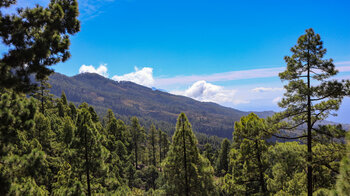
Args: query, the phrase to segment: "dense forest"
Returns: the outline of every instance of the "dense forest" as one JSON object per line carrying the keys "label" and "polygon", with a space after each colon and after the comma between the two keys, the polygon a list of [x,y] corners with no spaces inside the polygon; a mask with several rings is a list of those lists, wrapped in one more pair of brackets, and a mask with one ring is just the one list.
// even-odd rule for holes
{"label": "dense forest", "polygon": [[[16,14],[4,14],[0,11],[0,35],[4,45],[8,46],[8,52],[1,57],[0,66],[0,195],[210,195],[350,195],[350,134],[339,125],[321,125],[316,123],[323,120],[338,110],[344,97],[349,95],[350,81],[331,79],[338,73],[331,59],[323,59],[326,53],[320,35],[309,29],[298,38],[296,45],[291,48],[291,56],[285,56],[286,70],[278,75],[286,83],[284,96],[278,105],[284,110],[266,118],[261,118],[252,112],[233,123],[232,139],[214,138],[204,134],[195,135],[192,126],[185,113],[179,112],[174,132],[164,131],[161,125],[154,123],[142,124],[137,117],[121,118],[110,110],[101,117],[91,105],[86,103],[76,104],[68,101],[64,91],[58,99],[50,93],[49,75],[53,72],[48,66],[65,61],[69,58],[69,37],[80,30],[77,1],[73,0],[52,0],[47,8],[40,7],[19,9]],[[5,9],[16,2],[12,0],[0,0],[0,7]],[[285,142],[270,141],[271,137],[283,139]]]}

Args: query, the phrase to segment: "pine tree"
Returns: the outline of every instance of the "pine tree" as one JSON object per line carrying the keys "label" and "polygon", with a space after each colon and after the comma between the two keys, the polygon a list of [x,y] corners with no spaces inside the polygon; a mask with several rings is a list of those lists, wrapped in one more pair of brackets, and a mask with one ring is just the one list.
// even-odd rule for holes
{"label": "pine tree", "polygon": [[103,118],[103,125],[106,127],[114,118],[115,120],[115,116],[112,110],[110,109],[108,109],[107,112],[106,116]]}
{"label": "pine tree", "polygon": [[67,117],[64,119],[63,126],[62,134],[61,136],[62,140],[66,146],[67,149],[70,145],[73,139],[75,126],[71,118]]}
{"label": "pine tree", "polygon": [[51,143],[53,139],[54,141],[54,134],[51,130],[51,127],[49,119],[45,117],[42,113],[38,113],[35,117],[34,119],[35,123],[34,132],[33,136],[37,139],[42,146],[44,150],[45,151],[47,152],[51,147]]}
{"label": "pine tree", "polygon": [[156,167],[157,166],[156,161],[157,160],[156,157],[157,150],[156,145],[157,144],[156,137],[156,129],[153,123],[150,128],[149,136],[149,140],[150,156],[151,164]]}
{"label": "pine tree", "polygon": [[64,117],[69,114],[70,110],[69,112],[70,109],[68,105],[68,102],[65,94],[62,90],[61,98],[59,99],[57,99],[57,105],[58,113],[60,117]]}
{"label": "pine tree", "polygon": [[228,185],[226,189],[227,192],[233,194],[242,194],[246,195],[257,194],[267,195],[266,179],[265,172],[267,167],[266,158],[267,145],[265,139],[270,135],[268,131],[267,125],[264,119],[260,119],[255,113],[251,113],[247,116],[243,116],[237,123],[235,121],[233,137],[233,148],[230,153],[230,167],[233,171],[225,176]]}
{"label": "pine tree", "polygon": [[74,139],[71,146],[74,150],[76,154],[73,155],[72,159],[72,165],[74,170],[78,175],[80,179],[83,176],[85,176],[86,183],[87,189],[86,188],[87,195],[91,195],[92,191],[91,187],[92,181],[91,177],[94,176],[94,180],[96,181],[98,177],[93,174],[102,172],[101,164],[100,161],[103,161],[101,157],[102,150],[100,141],[100,136],[92,119],[90,112],[86,106],[82,106],[78,114],[77,125],[77,129],[75,133]]}
{"label": "pine tree", "polygon": [[162,162],[162,160],[164,160],[169,149],[170,142],[169,142],[167,134],[160,129],[158,131],[158,137],[159,153],[159,159],[161,164]]}
{"label": "pine tree", "polygon": [[[204,146],[203,156],[207,158],[210,162],[212,166],[213,165],[215,157],[214,156],[214,150],[211,144],[210,143],[206,143]],[[229,154],[229,151],[228,152]]]}
{"label": "pine tree", "polygon": [[62,91],[61,96],[61,101],[64,106],[68,106],[68,103],[67,98],[64,91]]}
{"label": "pine tree", "polygon": [[225,175],[228,171],[229,154],[230,150],[230,145],[231,145],[228,139],[225,138],[222,142],[221,145],[221,147],[217,161],[217,165],[216,170],[217,175]]}
{"label": "pine tree", "polygon": [[197,147],[197,140],[194,134],[193,134],[191,126],[185,114],[181,113],[178,118],[176,126],[176,130],[173,136],[172,143],[168,155],[164,161],[163,168],[166,184],[166,190],[167,194],[176,195],[210,195],[215,194],[213,183],[213,169],[207,159],[201,156]]}
{"label": "pine tree", "polygon": [[[327,50],[323,48],[323,44],[319,34],[315,34],[313,29],[307,29],[306,34],[299,37],[297,44],[291,48],[292,55],[284,57],[287,64],[287,70],[279,74],[281,80],[287,80],[290,82],[285,87],[286,91],[285,96],[279,104],[280,107],[285,108],[285,111],[279,113],[274,116],[274,120],[280,121],[287,118],[292,125],[282,125],[279,129],[292,130],[306,123],[307,127],[306,135],[299,136],[298,138],[307,138],[307,161],[308,167],[307,171],[308,185],[308,195],[311,196],[313,191],[313,169],[312,165],[313,161],[312,149],[313,133],[320,134],[328,134],[332,135],[332,133],[324,133],[319,129],[315,125],[317,121],[325,119],[329,116],[332,110],[338,110],[343,97],[349,93],[350,81],[344,81],[330,80],[330,77],[335,76],[338,72],[335,68],[332,59],[325,60],[323,58]],[[283,124],[287,124],[285,121]]]}
{"label": "pine tree", "polygon": [[50,94],[49,88],[50,90],[51,86],[48,82],[48,78],[46,77],[40,81],[40,85],[38,86],[36,90],[31,96],[32,96],[38,100],[40,101],[40,112],[44,114],[45,114],[45,110],[48,106],[53,100],[53,96],[54,95]]}
{"label": "pine tree", "polygon": [[69,109],[69,115],[70,117],[73,121],[74,123],[76,121],[77,115],[77,109],[73,103],[69,103],[69,107],[68,105]]}
{"label": "pine tree", "polygon": [[134,164],[137,171],[138,167],[138,159],[140,155],[141,148],[142,148],[141,144],[143,143],[145,136],[144,130],[139,123],[138,118],[136,117],[132,117],[131,120],[131,134],[133,145],[132,143],[134,152],[135,163]]}
{"label": "pine tree", "polygon": [[[0,60],[0,84],[1,88],[10,88],[20,92],[28,92],[35,89],[35,83],[32,83],[30,77],[34,75],[37,81],[42,81],[54,71],[47,67],[65,61],[71,56],[68,50],[70,44],[69,35],[73,35],[80,30],[80,24],[77,18],[79,14],[78,9],[78,5],[76,0],[57,0],[49,2],[48,7],[37,6],[33,8],[21,9],[17,9],[17,13],[3,14],[7,12],[0,12],[0,34],[3,44],[7,46],[8,50]],[[0,8],[3,9],[16,3],[16,1],[1,1]]]}

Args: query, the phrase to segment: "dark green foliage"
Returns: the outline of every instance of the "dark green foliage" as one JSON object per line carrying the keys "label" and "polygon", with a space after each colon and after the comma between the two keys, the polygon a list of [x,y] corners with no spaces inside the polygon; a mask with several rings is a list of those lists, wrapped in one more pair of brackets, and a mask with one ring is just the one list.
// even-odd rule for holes
{"label": "dark green foliage", "polygon": [[[44,115],[39,109],[41,102],[6,90],[1,97],[0,107],[1,131],[0,187],[1,194],[75,195],[87,194],[146,195],[186,195],[186,189],[189,195],[215,195],[250,194],[254,195],[279,194],[299,195],[306,193],[305,154],[306,147],[296,142],[270,145],[265,141],[274,131],[270,130],[265,121],[254,114],[242,118],[240,122],[236,122],[232,146],[228,140],[197,134],[203,144],[199,144],[185,115],[180,114],[171,145],[165,132],[155,129],[155,125],[151,126],[147,135],[136,117],[128,120],[126,125],[121,119],[117,119],[111,109],[103,119],[103,127],[92,107],[85,103],[76,108],[74,104],[65,102],[64,94],[61,98],[52,101],[52,107],[46,107]],[[334,193],[336,177],[339,170],[339,161],[344,153],[344,146],[341,142],[341,136],[345,134],[340,126],[323,125],[319,128],[324,132],[331,132],[338,138],[327,136],[315,136],[318,142],[313,146],[314,157],[315,189],[318,195]],[[224,171],[213,178],[214,172],[209,159],[217,165],[217,171]],[[199,154],[201,147],[203,155]],[[136,167],[136,153],[138,158]],[[231,146],[231,152],[227,154]]]}
{"label": "dark green foliage", "polygon": [[164,160],[169,149],[170,143],[168,137],[168,135],[166,133],[159,129],[158,132],[158,137],[159,153],[159,157],[160,163]]}
{"label": "dark green foliage", "polygon": [[260,119],[256,114],[252,113],[247,116],[241,118],[240,122],[235,122],[235,130],[233,134],[233,147],[230,153],[230,169],[232,169],[225,177],[226,184],[225,190],[228,194],[249,195],[257,194],[264,195],[268,195],[266,184],[266,177],[265,175],[267,167],[267,158],[266,160],[267,145],[265,138],[269,136],[267,125],[264,119]]}
{"label": "dark green foliage", "polygon": [[210,161],[211,165],[213,165],[215,158],[214,150],[211,144],[209,143],[207,143],[204,145],[203,156],[206,158]]}
{"label": "dark green foliage", "polygon": [[268,174],[267,185],[269,191],[274,194],[287,195],[287,194],[294,195],[300,195],[307,191],[306,187],[307,181],[305,170],[306,170],[305,164],[306,160],[305,159],[306,145],[301,145],[297,142],[288,142],[284,143],[278,143],[273,146],[270,146],[267,155],[269,161],[270,167],[268,168],[266,173]]}
{"label": "dark green foliage", "polygon": [[155,190],[156,188],[156,179],[158,178],[159,174],[158,170],[154,165],[150,165],[152,166],[147,167],[144,172],[145,182],[145,189],[147,190],[151,188]]}
{"label": "dark green foliage", "polygon": [[349,194],[350,192],[350,135],[348,132],[347,137],[347,150],[346,154],[343,158],[340,165],[340,171],[336,184],[336,190],[338,195],[341,196],[345,196]]}
{"label": "dark green foliage", "polygon": [[[78,32],[80,28],[80,24],[77,18],[79,14],[78,9],[78,5],[76,0],[57,0],[49,2],[48,7],[37,6],[33,8],[18,9],[16,14],[4,14],[0,11],[0,34],[2,41],[9,49],[4,55],[0,61],[0,86],[3,88],[10,88],[20,92],[28,92],[34,89],[36,85],[31,82],[30,76],[34,75],[38,81],[42,81],[54,71],[47,67],[65,61],[70,57],[69,49],[70,43],[69,36]],[[1,1],[0,8],[6,7],[16,3],[16,1]]]}
{"label": "dark green foliage", "polygon": [[61,101],[64,106],[68,106],[68,103],[67,98],[64,92],[62,92],[61,97]]}
{"label": "dark green foliage", "polygon": [[40,83],[36,90],[30,95],[32,96],[38,100],[40,101],[40,112],[44,114],[45,114],[45,110],[53,107],[52,104],[53,99],[53,95],[49,93],[51,92],[48,90],[52,87],[51,86],[48,82],[48,78],[46,77],[40,81]]}
{"label": "dark green foliage", "polygon": [[172,139],[172,143],[167,157],[164,161],[164,172],[166,184],[166,190],[167,194],[178,195],[210,195],[214,194],[213,175],[213,169],[208,160],[200,155],[197,146],[197,141],[194,135],[190,124],[184,113],[181,113],[178,118],[175,132]]}
{"label": "dark green foliage", "polygon": [[216,174],[220,176],[225,175],[228,171],[229,157],[230,147],[230,143],[228,139],[224,139],[222,142],[220,151],[218,156],[216,168]]}
{"label": "dark green foliage", "polygon": [[149,139],[149,144],[150,158],[150,162],[155,168],[157,165],[157,160],[156,156],[157,154],[157,150],[156,146],[157,142],[156,133],[157,131],[154,125],[152,124],[150,128],[149,136],[148,141]]}
{"label": "dark green foliage", "polygon": [[72,120],[75,121],[77,117],[77,110],[74,104],[73,103],[69,103],[69,115]]}
{"label": "dark green foliage", "polygon": [[132,117],[131,120],[131,131],[132,147],[134,151],[134,156],[135,160],[134,164],[136,169],[138,169],[138,161],[141,156],[142,156],[141,154],[143,146],[142,145],[145,138],[145,135],[144,128],[140,126],[139,122],[137,118],[138,117]]}

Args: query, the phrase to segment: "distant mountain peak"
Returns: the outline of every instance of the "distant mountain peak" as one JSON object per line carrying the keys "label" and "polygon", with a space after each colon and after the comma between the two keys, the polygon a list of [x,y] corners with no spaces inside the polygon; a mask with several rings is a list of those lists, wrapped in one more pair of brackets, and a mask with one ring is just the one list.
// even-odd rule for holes
{"label": "distant mountain peak", "polygon": [[[57,73],[51,75],[49,81],[52,86],[51,92],[56,96],[60,96],[62,91],[64,91],[68,100],[77,103],[86,102],[94,106],[101,113],[105,113],[107,109],[111,109],[116,113],[120,115],[146,117],[153,120],[166,122],[174,124],[179,113],[185,112],[193,126],[194,130],[204,133],[224,137],[232,137],[234,122],[239,120],[241,116],[246,115],[250,113],[231,108],[225,107],[215,103],[209,102],[201,102],[188,97],[170,94],[160,89],[154,88],[150,88],[128,81],[122,81],[118,82],[94,73],[83,73],[70,77]],[[272,113],[271,110],[266,112],[255,112],[261,117],[266,117]]]}

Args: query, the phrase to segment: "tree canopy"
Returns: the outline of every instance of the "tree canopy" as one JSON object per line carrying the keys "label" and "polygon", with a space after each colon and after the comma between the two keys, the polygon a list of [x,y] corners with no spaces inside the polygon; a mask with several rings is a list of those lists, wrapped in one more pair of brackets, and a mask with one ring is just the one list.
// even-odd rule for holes
{"label": "tree canopy", "polygon": [[[70,56],[69,50],[70,42],[69,35],[73,35],[80,30],[80,23],[77,18],[79,14],[78,8],[78,4],[76,0],[51,0],[48,7],[37,6],[33,8],[19,8],[16,13],[5,13],[0,10],[0,34],[2,41],[7,47],[8,51],[0,60],[0,86],[3,88],[10,88],[20,92],[28,92],[34,89],[36,85],[30,77],[35,75],[35,79],[39,81],[43,80],[53,72],[49,66],[66,61]],[[5,1],[1,1],[0,8],[4,10],[17,2],[14,0],[9,0]]]}

